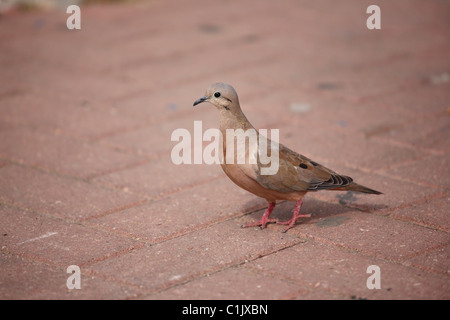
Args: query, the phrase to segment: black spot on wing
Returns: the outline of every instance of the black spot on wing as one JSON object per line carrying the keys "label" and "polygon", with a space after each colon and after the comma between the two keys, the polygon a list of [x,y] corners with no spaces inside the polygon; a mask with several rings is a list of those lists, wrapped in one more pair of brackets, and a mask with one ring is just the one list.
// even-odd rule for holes
{"label": "black spot on wing", "polygon": [[307,169],[309,167],[304,163],[300,163],[299,167],[303,169]]}

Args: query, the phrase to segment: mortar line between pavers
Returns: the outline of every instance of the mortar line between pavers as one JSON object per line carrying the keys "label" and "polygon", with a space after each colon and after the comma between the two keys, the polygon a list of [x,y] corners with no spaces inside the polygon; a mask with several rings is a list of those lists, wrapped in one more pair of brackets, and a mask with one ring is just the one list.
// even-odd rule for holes
{"label": "mortar line between pavers", "polygon": [[134,239],[130,234],[118,232],[114,230],[104,228],[100,228],[93,224],[85,223],[86,221],[68,219],[62,216],[57,216],[40,211],[21,206],[11,203],[5,202],[0,199],[0,205],[4,205],[9,207],[18,209],[23,210],[27,212],[33,213],[43,217],[62,222],[66,224],[73,225],[81,226],[90,230],[95,230],[109,235],[112,234],[117,237],[135,241],[145,245],[149,243],[138,239]]}
{"label": "mortar line between pavers", "polygon": [[104,146],[110,148],[114,150],[128,155],[132,155],[142,157],[144,157],[150,160],[156,160],[163,157],[164,155],[169,154],[170,154],[171,150],[156,152],[158,153],[151,153],[146,151],[142,151],[138,149],[121,145],[115,144],[112,142],[104,141],[100,139],[101,140],[94,141],[96,144]]}
{"label": "mortar line between pavers", "polygon": [[65,272],[67,266],[63,267],[61,265],[50,263],[47,261],[39,260],[34,258],[27,255],[24,255],[18,254],[14,252],[9,251],[9,250],[2,249],[0,250],[3,254],[17,258],[22,259],[29,262],[36,263],[40,265],[43,265],[52,268],[59,269],[64,272]]}
{"label": "mortar line between pavers", "polygon": [[92,174],[86,177],[85,180],[86,182],[93,183],[93,180],[103,176],[122,171],[142,166],[150,163],[157,159],[147,158],[146,158],[139,161],[134,162],[121,167],[112,169],[95,174]]}
{"label": "mortar line between pavers", "polygon": [[3,205],[22,210],[42,216],[53,220],[60,221],[64,223],[74,225],[81,226],[90,230],[94,230],[99,231],[108,235],[113,234],[114,236],[128,240],[132,240],[145,245],[151,245],[156,244],[142,239],[132,234],[111,229],[99,227],[98,224],[90,223],[90,219],[78,220],[73,220],[66,217],[61,216],[57,216],[36,210],[25,207],[15,204],[4,201],[0,199],[0,205]]}
{"label": "mortar line between pavers", "polygon": [[[104,133],[100,135],[98,135],[89,140],[91,142],[101,143],[102,141],[101,140],[118,135],[123,134],[129,133],[135,131],[160,123],[167,121],[173,120],[169,117],[171,116],[166,116],[156,119],[149,119],[142,123],[112,131]],[[129,116],[128,114],[119,111],[118,113]],[[102,143],[102,144],[106,145],[110,145],[107,143]],[[137,116],[133,116],[131,117],[135,117]]]}
{"label": "mortar line between pavers", "polygon": [[[106,184],[97,183],[93,181],[83,178],[71,175],[62,174],[62,173],[44,168],[37,166],[27,164],[9,160],[8,159],[9,165],[15,165],[24,168],[38,171],[38,172],[62,179],[66,179],[74,181],[81,182],[85,183],[89,185],[94,185],[99,187],[104,190],[108,190],[116,192],[126,193],[141,197],[143,202],[154,199],[153,198],[143,195],[136,193],[130,192],[126,192],[120,189],[110,185]],[[141,164],[137,164],[138,167]]]}
{"label": "mortar line between pavers", "polygon": [[164,199],[171,195],[186,191],[202,185],[204,185],[221,179],[225,179],[226,178],[222,175],[217,175],[219,176],[215,176],[196,182],[197,183],[186,184],[182,186],[167,190],[167,191],[162,193],[155,197],[156,200],[159,200]]}
{"label": "mortar line between pavers", "polygon": [[[148,201],[159,201],[172,194],[175,194],[195,187],[225,177],[219,176],[194,184],[185,186],[181,188],[170,190],[156,197],[148,197],[148,195],[132,192],[126,192],[138,196],[144,197],[145,199],[126,206],[109,210],[98,214],[94,216],[82,219],[82,221],[86,221],[106,215],[111,213],[120,211],[131,207],[138,206]],[[7,160],[11,164],[17,165],[22,167],[34,169],[41,172],[62,178],[66,178],[99,186],[105,189],[112,190],[116,192],[123,192],[123,190],[112,186],[91,181],[87,181],[81,178],[68,175],[63,176],[57,172],[45,170],[39,167],[31,167],[25,164]],[[400,207],[391,208],[389,211],[395,211],[416,204],[422,203],[429,198],[425,197]],[[379,172],[367,172],[369,173],[378,175],[383,177],[387,176]],[[406,182],[418,185],[424,185],[420,182],[414,181],[414,182],[406,180]],[[346,205],[348,207],[352,209],[357,209],[361,211],[368,212],[360,208]],[[12,206],[16,206],[22,208],[20,209],[27,208],[12,202]],[[365,172],[359,168],[355,168],[345,165],[345,166],[355,170]],[[395,180],[404,181],[400,178],[394,178]],[[144,164],[153,161],[149,160],[144,162]],[[49,215],[52,217],[60,217],[58,216]],[[439,193],[432,196],[439,196]],[[431,229],[435,229],[432,226]],[[135,165],[139,166],[140,164]]]}
{"label": "mortar line between pavers", "polygon": [[[291,278],[287,277],[283,277],[283,273],[281,278],[279,275],[281,274],[274,272],[271,276],[285,282],[297,285],[299,284],[303,286],[308,289],[312,286],[313,289],[317,287],[317,283],[313,285],[307,284],[302,284],[301,281],[291,279]],[[302,296],[298,294],[302,291],[301,290],[297,290],[289,292],[279,299],[282,300],[291,300],[296,298],[297,297]],[[252,273],[259,275],[269,276],[270,275],[266,273],[256,267],[250,265],[246,265],[246,270]],[[336,293],[340,294],[344,296],[339,290],[334,289],[331,287],[323,287],[320,289],[324,289],[327,291],[331,293]],[[304,241],[307,242],[308,240]]]}
{"label": "mortar line between pavers", "polygon": [[[137,241],[143,243],[148,246],[151,246],[169,241],[200,230],[205,229],[214,225],[231,220],[236,219],[241,217],[264,209],[265,206],[253,209],[243,212],[238,212],[234,215],[230,216],[225,216],[220,218],[214,219],[206,223],[197,224],[197,225],[179,230],[171,233],[165,236],[158,237],[153,240],[150,240],[144,237],[144,238],[138,235],[124,231],[107,228],[101,226],[90,220],[94,220],[99,217],[95,217],[92,219],[86,219],[78,223],[86,227],[108,233],[111,233],[117,236],[125,238],[125,239]],[[160,201],[164,199],[162,199],[154,201]]]}
{"label": "mortar line between pavers", "polygon": [[[450,152],[449,150],[442,150],[430,148],[428,148],[418,145],[417,146],[410,143],[404,142],[399,141],[394,138],[379,136],[374,136],[370,138],[389,145],[391,146],[403,148],[415,151],[419,151],[425,154],[424,155],[423,157],[429,157],[438,155],[442,155],[446,154]],[[406,163],[410,162],[415,160],[406,160],[405,163]],[[397,166],[396,162],[393,166]],[[402,164],[404,163],[399,163]]]}
{"label": "mortar line between pavers", "polygon": [[436,192],[426,196],[422,198],[420,198],[405,204],[404,205],[393,208],[390,210],[389,215],[405,208],[410,208],[408,207],[414,206],[421,205],[433,200],[437,199],[441,199],[447,196],[448,195],[445,189],[436,189]]}
{"label": "mortar line between pavers", "polygon": [[93,214],[87,217],[79,219],[78,221],[83,222],[102,217],[107,215],[125,210],[131,208],[139,206],[149,201],[147,200],[149,199],[143,199],[139,201],[138,201],[125,205],[117,207],[104,211],[101,212],[97,214]]}
{"label": "mortar line between pavers", "polygon": [[[431,269],[422,268],[421,266],[417,266],[412,264],[408,264],[403,262],[384,258],[376,255],[372,255],[359,250],[337,244],[331,241],[328,241],[322,238],[308,237],[303,236],[307,241],[311,241],[320,245],[324,245],[330,248],[337,248],[344,251],[357,256],[360,256],[372,259],[380,260],[388,264],[401,266],[411,270],[420,270],[425,272],[429,274],[436,275],[443,278],[447,279],[448,275]],[[247,265],[248,268],[252,268],[256,271],[266,275],[273,276],[281,277],[287,280],[302,284],[310,285],[309,283],[300,281],[296,279],[288,277],[283,274],[278,273],[270,271],[264,270],[259,269],[253,265]],[[291,246],[292,247],[299,244],[298,243]],[[448,246],[448,244],[442,246]],[[436,250],[436,248],[433,249]]]}
{"label": "mortar line between pavers", "polygon": [[71,224],[75,224],[80,225],[80,221],[69,219],[67,219],[67,217],[55,215],[40,211],[30,208],[19,203],[14,203],[7,200],[3,199],[0,198],[0,205],[4,205],[13,208],[36,214],[41,216],[55,220],[60,221]]}
{"label": "mortar line between pavers", "polygon": [[[375,255],[349,247],[332,242],[325,239],[314,237],[308,237],[306,234],[301,236],[297,236],[300,240],[292,245],[278,249],[270,253],[269,254],[283,250],[303,242],[307,241],[314,241],[320,244],[324,244],[328,246],[337,247],[352,253],[355,254],[359,254],[363,256],[377,259],[410,268],[411,266],[401,261],[387,258],[383,256]],[[263,208],[259,209],[255,209],[245,213],[241,213],[233,217],[226,217],[223,219],[218,219],[203,225],[198,225],[188,230],[184,230],[177,234],[173,234],[157,242],[150,242],[146,240],[139,239],[137,240],[132,237],[134,240],[143,242],[150,246],[172,240],[189,234],[197,231],[211,227],[217,224],[231,220],[234,220],[258,211],[263,210]],[[445,244],[439,246],[427,249],[416,254],[405,256],[403,259],[422,254],[426,251],[434,251],[449,244]],[[414,268],[426,271],[426,272],[441,275],[443,274],[432,270],[424,269],[414,265]],[[224,269],[229,268],[240,264],[233,264],[224,268]],[[386,216],[381,216],[387,219],[393,219],[392,217]],[[321,200],[317,200],[323,202],[328,202]],[[258,258],[256,256],[252,261]],[[410,222],[401,221],[407,223],[412,223]],[[138,250],[142,248],[144,247],[139,247]],[[244,261],[242,264],[247,262]],[[222,271],[219,270],[215,272]],[[189,280],[185,282],[191,281]],[[164,289],[160,291],[166,290]]]}
{"label": "mortar line between pavers", "polygon": [[373,93],[366,94],[361,96],[353,96],[348,93],[337,93],[347,101],[355,103],[361,103],[382,97],[386,95],[391,95],[403,92],[404,91],[409,91],[415,88],[422,86],[422,81],[419,79],[411,79],[403,79],[403,82],[399,83],[394,87],[390,89],[381,90],[377,92]]}
{"label": "mortar line between pavers", "polygon": [[[81,143],[85,143],[94,148],[98,146],[106,147],[111,150],[122,154],[139,156],[142,159],[127,165],[114,169],[108,171],[104,171],[86,176],[87,177],[75,176],[69,172],[54,170],[56,169],[50,168],[42,167],[35,164],[12,159],[0,154],[0,159],[19,165],[32,167],[48,173],[53,172],[59,175],[83,180],[89,180],[96,177],[108,174],[117,170],[125,169],[159,158],[152,154],[146,153],[140,153],[134,150],[107,143],[101,141],[102,137],[98,139],[90,137],[76,136],[69,134],[62,129],[61,132],[62,136],[66,139],[70,139]],[[51,130],[45,127],[36,126],[36,131],[43,133],[47,135],[54,136]],[[142,125],[141,127],[135,128],[138,129],[146,125]],[[23,125],[23,127],[28,127],[27,125]],[[134,128],[129,131],[134,131]],[[120,129],[118,133],[121,133]]]}
{"label": "mortar line between pavers", "polygon": [[[198,81],[201,79],[209,78],[214,75],[215,77],[218,73],[227,72],[231,72],[237,70],[242,70],[243,64],[239,64],[237,65],[231,66],[224,68],[220,70],[214,70],[206,73],[185,78],[177,79],[177,81],[169,82],[168,85],[171,86],[176,86],[185,84],[187,82]],[[274,61],[278,57],[282,57],[283,55],[278,53],[274,53],[267,57],[262,58],[251,63],[244,63],[244,67],[256,67],[260,65],[264,65],[265,63]]]}
{"label": "mortar line between pavers", "polygon": [[[435,193],[405,204],[393,208],[385,209],[381,209],[382,212],[380,213],[376,210],[372,211],[368,211],[358,206],[354,206],[350,203],[338,203],[347,208],[361,212],[379,217],[389,218],[390,219],[426,228],[435,231],[441,231],[449,234],[449,231],[435,226],[417,222],[414,220],[405,219],[391,215],[396,212],[415,205],[420,205],[425,203],[428,201],[445,197],[446,193],[442,191],[439,191]],[[317,201],[324,202],[322,203],[336,204],[336,203],[318,198],[313,198]]]}
{"label": "mortar line between pavers", "polygon": [[113,173],[118,172],[132,168],[134,168],[148,163],[152,161],[152,159],[148,159],[138,160],[136,161],[123,166],[104,171],[97,173],[92,174],[87,176],[83,178],[84,180],[85,181],[90,183],[93,179],[106,175]]}
{"label": "mortar line between pavers", "polygon": [[[125,205],[107,210],[91,216],[89,217],[83,218],[76,220],[72,220],[78,222],[91,219],[91,218],[95,218],[115,212],[134,207],[149,201],[149,199],[143,198],[141,200]],[[15,165],[19,165],[22,167],[38,170],[37,171],[64,179],[70,179],[76,181],[87,183],[93,185],[89,181],[83,180],[83,179],[71,176],[63,176],[57,173],[58,172],[44,170],[40,168],[32,167],[20,164],[14,163]],[[0,201],[4,201],[6,203],[19,208],[24,209],[32,209],[23,204],[23,207],[20,203],[10,202],[6,199],[0,197]],[[110,190],[116,192],[124,192],[115,188],[109,188],[106,186],[96,184],[100,187],[105,190]],[[60,217],[56,215],[54,215],[48,215],[54,217]],[[132,195],[138,196],[136,193]],[[68,219],[67,221],[73,221]]]}
{"label": "mortar line between pavers", "polygon": [[[377,254],[373,254],[368,252],[347,246],[344,244],[340,244],[324,238],[302,234],[301,236],[309,240],[312,240],[319,244],[326,245],[330,247],[336,247],[344,250],[348,252],[370,258],[375,259],[409,268],[410,269],[418,269],[424,271],[428,273],[434,274],[442,276],[449,276],[433,270],[429,270],[416,266],[412,266],[405,261],[410,258],[427,252],[428,249],[421,251],[417,254],[406,255],[402,257],[402,260],[398,260],[386,257],[382,255]],[[437,250],[441,248],[449,245],[449,243],[433,247],[431,251]]]}
{"label": "mortar line between pavers", "polygon": [[151,202],[163,200],[164,199],[171,195],[186,191],[201,185],[223,178],[220,174],[219,176],[213,177],[194,183],[172,188],[165,191],[156,195],[151,195],[144,193],[134,191],[130,190],[125,191],[121,188],[107,183],[98,182],[94,180],[88,182],[89,183],[103,187],[103,188],[118,191],[120,191],[141,197]]}
{"label": "mortar line between pavers", "polygon": [[[450,240],[446,243],[442,244],[438,244],[425,249],[419,252],[411,253],[404,256],[405,259],[409,259],[412,258],[425,254],[442,249],[450,246]],[[429,271],[429,272],[436,273],[438,272],[433,272],[432,268]],[[417,268],[426,270],[424,269],[426,268],[419,267],[417,267]],[[450,276],[448,273],[445,273],[445,275]]]}
{"label": "mortar line between pavers", "polygon": [[[255,258],[251,259],[244,259],[244,261],[232,261],[226,265],[217,269],[213,267],[209,270],[203,270],[196,273],[192,275],[187,277],[179,282],[175,281],[172,284],[162,285],[158,288],[154,290],[142,295],[142,297],[153,295],[162,292],[171,288],[179,286],[190,282],[203,277],[207,276],[235,267],[242,265],[259,258],[295,245],[301,242],[305,242],[306,241],[298,238],[300,237],[293,237],[293,243],[285,247],[280,248],[268,253],[258,254]],[[129,285],[128,281],[123,283]],[[96,274],[98,272],[92,271]],[[110,278],[114,280],[116,278]],[[144,290],[146,289],[140,288]],[[297,241],[294,240],[297,239]]]}
{"label": "mortar line between pavers", "polygon": [[[174,58],[178,58],[182,56],[188,55],[199,51],[208,52],[212,54],[217,50],[211,48],[211,46],[206,45],[202,43],[195,46],[196,47],[191,47],[187,50],[180,52],[179,51],[171,52],[162,57],[159,57],[156,63],[153,58],[139,58],[139,60],[134,59],[131,63],[129,62],[124,62],[118,65],[119,69],[124,70],[131,70],[131,71],[142,68],[142,65],[149,66],[164,62],[170,62]],[[242,42],[242,38],[249,35],[247,34],[243,34],[236,38],[227,39],[222,45],[232,48],[232,47],[237,48],[242,47],[249,44]],[[269,30],[272,32],[265,31],[264,35],[267,40],[271,36],[277,36],[277,29],[273,30]],[[116,71],[106,71],[107,74],[116,75]],[[246,66],[253,66],[255,62],[251,63],[243,64]],[[97,73],[102,74],[106,72],[100,69]],[[214,73],[219,73],[224,70],[215,70]],[[189,77],[188,79],[182,79],[182,81],[189,81]],[[242,68],[242,64],[238,66]],[[206,77],[203,74],[202,77]]]}
{"label": "mortar line between pavers", "polygon": [[[357,206],[353,206],[350,204],[339,204],[350,209],[378,216],[387,217],[391,219],[409,223],[420,227],[424,227],[433,230],[437,230],[445,232],[449,232],[444,230],[438,229],[432,226],[415,223],[414,221],[407,221],[390,216],[395,211],[407,208],[413,205],[421,204],[429,200],[445,196],[443,192],[438,191],[436,193],[400,206],[386,210],[387,214],[381,214],[376,211],[368,211]],[[260,210],[264,209],[264,207],[254,209],[247,212],[243,212],[239,213],[235,216],[227,217],[220,219],[213,220],[207,223],[198,225],[193,227],[181,230],[177,233],[172,234],[166,237],[161,237],[154,241],[142,240],[152,245],[157,243],[161,243],[202,229],[216,224],[251,214]],[[202,185],[219,179],[223,179],[226,177],[218,176],[193,185],[187,185],[180,189],[174,189],[163,194],[155,198],[152,198],[151,201],[162,201],[170,195],[189,190],[197,186]],[[320,199],[315,200],[325,203],[335,204],[336,203]],[[277,203],[280,204],[286,201],[281,201]],[[132,235],[137,240],[138,236]],[[114,212],[121,211],[119,210],[115,210]],[[86,221],[91,220],[89,217]],[[370,173],[374,175],[378,173]],[[359,169],[355,169],[360,171]]]}
{"label": "mortar line between pavers", "polygon": [[380,171],[372,172],[372,173],[377,175],[381,177],[384,177],[402,182],[403,182],[416,185],[422,187],[430,188],[438,190],[442,190],[446,189],[446,188],[440,185],[427,183],[426,181],[419,181],[406,179],[402,176],[396,175],[392,173],[387,173],[387,172],[383,170],[378,170]]}
{"label": "mortar line between pavers", "polygon": [[[35,170],[41,173],[51,175],[49,176],[57,177],[62,179],[66,179],[85,183],[89,184],[93,184],[85,178],[58,171],[35,165],[27,163],[17,161],[9,159],[10,160],[5,160],[11,165],[13,165],[28,169]],[[105,189],[116,190],[117,192],[117,189],[106,188],[102,188]]]}
{"label": "mortar line between pavers", "polygon": [[[282,273],[278,273],[273,271],[267,270],[263,270],[251,265],[246,265],[246,269],[253,273],[276,278],[287,282],[296,285],[300,285],[310,289],[314,289],[320,285],[320,282],[314,284],[286,276]],[[332,293],[336,293],[341,295],[345,297],[347,292],[331,287],[323,287],[320,289],[324,289]],[[287,298],[285,299],[292,299],[301,296],[295,293],[300,291],[294,291],[291,293],[286,294]]]}
{"label": "mortar line between pavers", "polygon": [[[212,75],[223,72],[227,72],[242,69],[243,64],[237,64],[237,65],[224,68],[219,70],[215,70],[201,74],[189,77],[180,78],[173,81],[169,81],[163,85],[158,88],[158,91],[169,90],[169,89],[183,84],[187,82],[198,81],[202,79],[207,78]],[[271,62],[275,57],[283,56],[279,53],[274,53],[269,56],[260,59],[249,63],[244,63],[245,67],[257,67],[258,65],[262,65],[267,62]],[[122,96],[114,97],[114,100],[117,99],[121,100],[126,99],[135,95],[135,94],[150,93],[155,92],[157,89],[151,88],[153,89],[141,89],[131,93],[123,94]],[[112,100],[109,97],[107,100],[99,100],[104,103]]]}
{"label": "mortar line between pavers", "polygon": [[[191,277],[179,283],[174,284],[144,295],[144,297],[148,297],[178,286],[194,281],[203,277],[207,276],[235,267],[247,264],[249,262],[254,261],[265,256],[285,250],[301,243],[304,243],[308,241],[312,241],[320,244],[324,244],[330,247],[337,247],[356,255],[360,255],[374,259],[381,260],[391,264],[395,264],[412,269],[419,269],[432,274],[436,274],[442,276],[442,273],[434,272],[430,272],[430,270],[423,270],[422,268],[418,268],[414,266],[406,265],[398,261],[394,261],[362,252],[348,247],[337,245],[331,242],[325,242],[319,241],[315,238],[303,237],[296,237],[300,240],[289,245],[263,255],[259,255],[253,259],[246,259],[245,261],[238,263],[229,265],[217,270],[211,272],[207,272],[199,275]],[[274,276],[280,279],[291,282],[314,288],[318,284],[312,284],[287,277],[281,274],[275,273],[259,270],[252,266],[248,266],[255,272],[262,273],[269,276]],[[331,289],[330,291],[338,293],[345,296],[349,293],[345,291]]]}
{"label": "mortar line between pavers", "polygon": [[198,224],[189,228],[186,228],[177,232],[175,232],[168,236],[164,237],[159,237],[157,242],[151,242],[147,241],[148,245],[153,245],[158,244],[187,235],[194,232],[208,228],[221,223],[237,219],[242,217],[264,209],[265,205],[264,207],[253,209],[243,212],[238,212],[231,216],[226,216],[217,218],[205,223]]}
{"label": "mortar line between pavers", "polygon": [[[262,270],[250,265],[245,267],[255,273],[270,277],[272,277],[297,285],[303,286],[310,289],[314,289],[320,286],[320,281],[315,283],[309,282],[306,280],[301,280],[293,278],[287,276],[282,273],[278,273],[274,271],[268,270]],[[336,293],[341,295],[345,297],[349,296],[350,297],[352,296],[349,292],[329,286],[330,287],[321,287],[321,289],[325,289],[332,293]],[[293,297],[295,299],[295,292]]]}
{"label": "mortar line between pavers", "polygon": [[[143,288],[141,286],[121,280],[120,278],[111,277],[104,274],[96,271],[90,268],[92,266],[90,265],[84,265],[83,268],[82,272],[82,276],[87,276],[85,275],[96,277],[101,279],[110,283],[114,283],[123,286],[125,286],[133,288],[141,292],[134,296],[125,298],[126,300],[131,299],[135,299],[142,295],[144,293],[142,292]],[[63,271],[65,271],[65,267],[64,266]]]}
{"label": "mortar line between pavers", "polygon": [[[17,160],[2,158],[10,164],[15,165],[36,170],[42,173],[60,177],[61,178],[66,178],[83,182],[90,183],[92,179],[118,171],[124,170],[142,165],[152,161],[154,159],[149,159],[149,158],[136,161],[121,167],[100,172],[85,176],[81,176],[73,175],[72,173],[57,169],[42,166],[32,163],[26,162],[22,162]],[[0,168],[2,167],[0,164]]]}
{"label": "mortar line between pavers", "polygon": [[246,259],[242,261],[233,261],[226,265],[220,268],[216,269],[212,268],[210,271],[206,270],[200,271],[187,278],[182,281],[173,283],[166,286],[162,286],[154,291],[149,293],[144,296],[149,296],[157,294],[163,292],[172,288],[180,286],[188,283],[226,270],[244,265],[250,262],[263,257],[283,250],[291,247],[299,243],[303,243],[307,241],[298,237],[293,237],[293,243],[291,243],[286,246],[279,248],[267,253],[257,254],[254,258]]}

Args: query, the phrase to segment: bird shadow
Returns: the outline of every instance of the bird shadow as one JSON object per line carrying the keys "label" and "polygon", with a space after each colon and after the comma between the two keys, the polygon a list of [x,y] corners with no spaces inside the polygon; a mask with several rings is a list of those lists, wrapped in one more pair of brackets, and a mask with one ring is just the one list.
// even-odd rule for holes
{"label": "bird shadow", "polygon": [[[342,193],[342,192],[335,195],[335,197],[341,205],[351,207],[349,208],[357,209],[361,211],[372,212],[389,208],[386,204],[374,203],[366,197],[373,197],[374,195],[367,195],[360,193],[350,191],[346,191],[348,192]],[[375,197],[380,197],[376,194]]]}

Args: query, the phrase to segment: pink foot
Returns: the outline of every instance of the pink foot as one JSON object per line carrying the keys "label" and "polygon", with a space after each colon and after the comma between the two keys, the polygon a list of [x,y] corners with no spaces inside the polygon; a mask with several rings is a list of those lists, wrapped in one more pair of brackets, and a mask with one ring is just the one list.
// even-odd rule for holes
{"label": "pink foot", "polygon": [[296,221],[300,218],[310,218],[311,216],[311,214],[300,214],[300,210],[302,205],[302,199],[298,200],[295,206],[292,218],[290,220],[283,222],[278,222],[278,224],[288,225],[283,231],[284,234],[286,232],[290,229],[295,225]]}
{"label": "pink foot", "polygon": [[245,224],[240,227],[244,228],[258,226],[262,227],[260,228],[262,229],[266,228],[267,223],[274,222],[278,222],[278,220],[276,219],[269,219],[269,217],[275,206],[275,202],[271,202],[260,220],[258,222],[250,223]]}

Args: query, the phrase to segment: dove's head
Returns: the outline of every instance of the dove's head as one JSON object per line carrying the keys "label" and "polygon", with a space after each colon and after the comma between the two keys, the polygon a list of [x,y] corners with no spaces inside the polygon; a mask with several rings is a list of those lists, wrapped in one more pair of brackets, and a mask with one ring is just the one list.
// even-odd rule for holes
{"label": "dove's head", "polygon": [[224,110],[235,111],[240,108],[237,93],[231,85],[224,83],[212,83],[208,88],[205,95],[194,102],[193,107],[203,102],[208,102],[212,104],[220,110]]}

